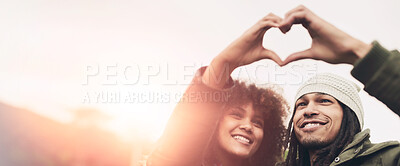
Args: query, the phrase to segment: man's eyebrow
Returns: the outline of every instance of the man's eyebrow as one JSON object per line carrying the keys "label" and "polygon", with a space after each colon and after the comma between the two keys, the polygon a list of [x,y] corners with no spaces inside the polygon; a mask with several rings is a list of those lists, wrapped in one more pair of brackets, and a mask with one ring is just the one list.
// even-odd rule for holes
{"label": "man's eyebrow", "polygon": [[302,96],[296,100],[296,102],[305,98],[305,95]]}
{"label": "man's eyebrow", "polygon": [[317,92],[316,95],[317,96],[330,95],[325,93],[320,92]]}
{"label": "man's eyebrow", "polygon": [[[316,96],[330,95],[329,96],[331,95],[325,93],[319,92],[314,92]],[[304,95],[300,97],[297,101],[301,99],[305,99],[303,98],[308,94],[304,94]]]}

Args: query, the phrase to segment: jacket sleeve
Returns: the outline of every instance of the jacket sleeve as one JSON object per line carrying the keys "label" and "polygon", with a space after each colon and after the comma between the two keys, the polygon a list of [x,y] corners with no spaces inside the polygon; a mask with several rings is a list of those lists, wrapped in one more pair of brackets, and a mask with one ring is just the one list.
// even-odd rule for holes
{"label": "jacket sleeve", "polygon": [[234,84],[232,78],[223,90],[216,90],[205,85],[201,80],[206,67],[202,67],[198,71],[196,75],[174,110],[167,124],[166,128],[155,149],[146,161],[147,166],[181,166],[198,165],[202,161],[204,153],[211,138],[216,128],[217,124],[222,112],[221,109],[226,101],[230,91]]}
{"label": "jacket sleeve", "polygon": [[381,46],[377,41],[374,40],[372,49],[368,52],[366,56],[355,64],[351,74],[357,79],[365,85],[364,90],[384,103],[388,107],[398,115],[400,116],[400,54],[397,50],[389,51]]}

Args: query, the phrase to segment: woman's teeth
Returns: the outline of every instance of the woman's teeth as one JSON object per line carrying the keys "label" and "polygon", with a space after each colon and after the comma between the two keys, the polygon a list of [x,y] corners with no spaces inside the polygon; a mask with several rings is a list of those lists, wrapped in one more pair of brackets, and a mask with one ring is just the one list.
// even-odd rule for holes
{"label": "woman's teeth", "polygon": [[250,143],[250,140],[242,136],[237,136],[239,135],[233,137],[233,138],[239,141],[247,143]]}

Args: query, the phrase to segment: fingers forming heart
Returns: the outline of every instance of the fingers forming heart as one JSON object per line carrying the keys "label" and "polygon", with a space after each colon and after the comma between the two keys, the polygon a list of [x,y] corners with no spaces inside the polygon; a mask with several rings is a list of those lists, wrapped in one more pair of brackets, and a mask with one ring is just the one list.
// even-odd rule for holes
{"label": "fingers forming heart", "polygon": [[262,42],[263,47],[274,52],[279,56],[274,58],[278,59],[275,62],[283,61],[280,59],[285,59],[281,64],[277,63],[282,66],[290,62],[297,60],[306,58],[308,54],[309,55],[307,50],[310,48],[312,40],[309,35],[307,30],[301,26],[296,25],[291,28],[291,30],[285,34],[277,28],[271,28],[264,34],[263,43]]}

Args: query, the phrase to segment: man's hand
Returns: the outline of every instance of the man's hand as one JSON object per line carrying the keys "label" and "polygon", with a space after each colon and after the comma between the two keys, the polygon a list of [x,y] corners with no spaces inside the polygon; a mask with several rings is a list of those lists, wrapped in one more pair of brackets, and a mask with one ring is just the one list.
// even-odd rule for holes
{"label": "man's hand", "polygon": [[203,82],[209,86],[220,89],[224,87],[229,78],[231,73],[235,68],[252,63],[259,60],[264,59],[271,59],[281,66],[282,61],[276,53],[263,47],[262,43],[265,32],[269,29],[273,27],[278,27],[282,19],[274,14],[268,14],[249,29],[240,37],[237,39],[221,52],[218,56],[214,58],[210,65],[206,70],[203,76]]}
{"label": "man's hand", "polygon": [[353,64],[359,59],[365,56],[372,46],[362,42],[352,37],[319,17],[313,13],[305,7],[301,5],[293,9],[286,14],[284,19],[279,26],[280,30],[284,33],[288,32],[293,24],[302,24],[308,31],[312,39],[312,46],[308,49],[300,52],[294,53],[290,55],[284,60],[283,65],[285,65],[291,62],[302,59],[309,59],[322,60],[326,62],[334,64],[341,63]]}

